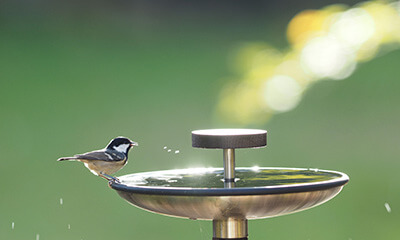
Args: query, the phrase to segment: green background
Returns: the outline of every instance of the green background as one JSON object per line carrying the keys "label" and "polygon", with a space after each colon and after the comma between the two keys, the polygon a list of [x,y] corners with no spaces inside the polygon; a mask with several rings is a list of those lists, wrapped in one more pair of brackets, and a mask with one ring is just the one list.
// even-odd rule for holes
{"label": "green background", "polygon": [[[38,233],[41,239],[84,239],[212,239],[211,222],[178,219],[152,214],[131,206],[108,187],[106,181],[93,175],[78,162],[56,162],[57,158],[104,147],[112,137],[122,135],[140,143],[140,147],[131,150],[129,164],[116,175],[145,171],[205,166],[222,167],[221,151],[192,149],[190,131],[197,129],[227,127],[247,127],[268,129],[268,148],[237,151],[237,166],[308,167],[341,171],[350,175],[350,182],[336,198],[317,208],[291,215],[249,222],[250,239],[400,239],[399,221],[400,187],[398,183],[400,144],[400,67],[400,51],[394,51],[360,65],[352,76],[342,81],[321,81],[309,89],[298,107],[291,112],[275,115],[268,123],[245,126],[228,124],[218,120],[214,114],[219,92],[234,72],[229,66],[234,50],[243,42],[267,42],[280,49],[287,47],[285,32],[287,24],[296,13],[307,8],[319,8],[335,2],[329,1],[312,1],[305,3],[294,1],[256,1],[249,3],[234,1],[187,3],[179,1],[163,2],[97,2],[5,1],[0,4],[0,171],[2,182],[0,189],[0,240],[35,239]],[[390,203],[393,212],[387,213],[384,203]],[[172,149],[172,153],[165,152],[164,146]]]}

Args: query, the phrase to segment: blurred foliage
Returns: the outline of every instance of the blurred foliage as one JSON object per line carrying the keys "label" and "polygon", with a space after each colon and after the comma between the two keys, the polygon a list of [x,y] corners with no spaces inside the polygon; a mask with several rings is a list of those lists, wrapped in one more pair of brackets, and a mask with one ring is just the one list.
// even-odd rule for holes
{"label": "blurred foliage", "polygon": [[[131,206],[125,202],[101,179],[93,175],[78,162],[56,163],[57,158],[104,147],[113,136],[124,135],[138,142],[141,146],[131,151],[129,164],[117,174],[176,168],[222,166],[220,151],[191,149],[190,131],[194,129],[241,126],[220,121],[213,116],[220,89],[228,82],[230,54],[236,46],[249,41],[268,42],[276,48],[287,44],[284,38],[287,24],[295,14],[307,8],[317,9],[334,2],[322,1],[301,2],[293,1],[280,2],[257,1],[251,6],[225,0],[215,5],[213,0],[198,5],[182,4],[146,4],[141,1],[127,7],[121,1],[109,6],[104,3],[60,3],[20,1],[2,1],[0,11],[0,137],[1,162],[0,173],[3,178],[0,195],[0,240],[35,239],[38,233],[40,239],[127,239],[212,239],[211,223],[171,218],[149,213]],[[396,104],[400,101],[399,61],[400,52],[396,51],[362,65],[345,81],[320,83],[312,86],[296,109],[273,117],[268,123],[251,124],[247,126],[267,129],[269,133],[268,147],[263,149],[237,150],[237,166],[309,167],[342,171],[350,175],[350,182],[339,196],[327,203],[314,209],[288,216],[249,222],[250,239],[395,239],[400,237],[399,223],[400,186],[397,178],[399,162],[400,111]],[[165,152],[164,146],[181,152],[177,154]],[[384,203],[390,204],[392,211],[387,213]]]}

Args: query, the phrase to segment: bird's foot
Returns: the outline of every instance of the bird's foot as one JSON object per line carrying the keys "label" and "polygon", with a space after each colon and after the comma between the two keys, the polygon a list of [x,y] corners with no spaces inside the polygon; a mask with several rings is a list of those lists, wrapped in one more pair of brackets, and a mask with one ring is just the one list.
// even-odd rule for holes
{"label": "bird's foot", "polygon": [[122,183],[121,182],[118,178],[111,176],[107,174],[102,173],[101,176],[110,182],[118,183]]}

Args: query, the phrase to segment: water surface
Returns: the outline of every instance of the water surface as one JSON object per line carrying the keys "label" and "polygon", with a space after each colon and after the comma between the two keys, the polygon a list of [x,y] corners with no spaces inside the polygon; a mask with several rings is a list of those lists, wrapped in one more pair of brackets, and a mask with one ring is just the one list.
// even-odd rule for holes
{"label": "water surface", "polygon": [[[122,184],[129,186],[157,187],[186,188],[224,188],[224,178],[223,169],[215,168],[202,168],[198,169],[185,169],[162,171],[142,173],[127,175],[120,177]],[[337,172],[311,169],[277,168],[237,168],[235,172],[236,176],[235,183],[235,188],[263,187],[267,186],[288,185],[324,182],[340,178],[343,176]]]}

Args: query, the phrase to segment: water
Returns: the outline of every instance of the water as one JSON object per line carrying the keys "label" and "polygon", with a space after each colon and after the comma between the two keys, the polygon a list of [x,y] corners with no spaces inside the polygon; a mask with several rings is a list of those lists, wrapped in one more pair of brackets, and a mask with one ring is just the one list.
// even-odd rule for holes
{"label": "water", "polygon": [[[123,184],[130,186],[174,187],[197,188],[224,188],[224,175],[222,169],[210,168],[201,168],[199,169],[186,169],[162,171],[127,175],[119,178],[121,179]],[[236,176],[235,181],[235,188],[274,186],[281,185],[290,185],[304,183],[310,183],[321,182],[341,178],[341,174],[335,172],[311,169],[260,168],[237,168],[235,172]]]}
{"label": "water", "polygon": [[387,203],[384,204],[384,205],[388,213],[391,213],[391,208],[389,204]]}
{"label": "water", "polygon": [[[166,146],[164,146],[163,149],[167,151],[169,153],[171,153],[173,150],[174,149],[171,149]],[[180,150],[174,150],[174,151],[175,154],[179,154],[180,152]]]}

